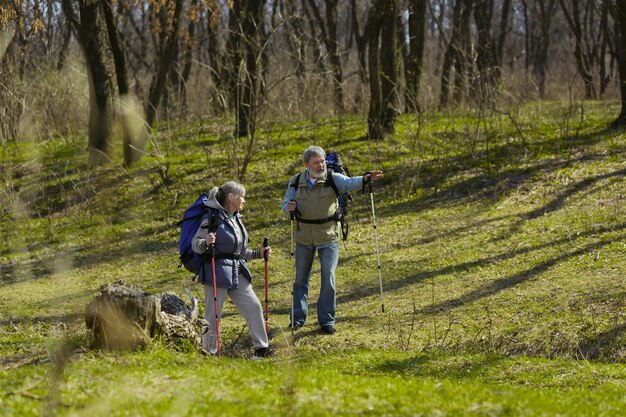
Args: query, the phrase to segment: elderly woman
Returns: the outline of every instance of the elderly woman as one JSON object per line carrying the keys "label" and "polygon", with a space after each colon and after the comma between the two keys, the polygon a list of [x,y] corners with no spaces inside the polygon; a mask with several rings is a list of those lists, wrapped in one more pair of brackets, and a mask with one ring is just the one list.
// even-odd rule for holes
{"label": "elderly woman", "polygon": [[[216,313],[220,319],[225,298],[229,296],[246,321],[255,351],[253,358],[270,356],[271,352],[268,347],[268,337],[266,333],[262,307],[251,285],[252,275],[246,264],[247,260],[263,258],[271,253],[271,248],[267,247],[252,251],[248,247],[248,234],[242,222],[240,212],[245,204],[245,188],[240,184],[232,180],[219,187],[214,187],[210,192],[206,205],[211,209],[202,222],[192,241],[192,249],[197,253],[204,255],[204,261],[199,276],[199,282],[204,285],[205,299],[205,317],[209,324],[209,332],[203,336],[203,348],[214,356],[218,352],[219,320],[216,324]],[[215,280],[213,276],[212,257],[215,263]],[[214,295],[217,299],[217,314],[215,308]],[[213,286],[214,280],[216,284],[215,292]]]}

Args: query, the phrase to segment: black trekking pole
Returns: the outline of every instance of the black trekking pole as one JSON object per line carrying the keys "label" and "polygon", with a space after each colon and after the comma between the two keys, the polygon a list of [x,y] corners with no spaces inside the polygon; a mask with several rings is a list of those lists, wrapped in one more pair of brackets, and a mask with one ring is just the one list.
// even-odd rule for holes
{"label": "black trekking pole", "polygon": [[[268,256],[267,251],[264,255],[264,266],[265,288],[265,301],[264,312],[265,324],[266,334],[269,338],[268,315]],[[269,245],[269,238],[265,237],[263,240],[263,248],[267,248]]]}
{"label": "black trekking pole", "polygon": [[371,172],[367,172],[363,175],[369,174],[368,181],[363,183],[363,191],[364,193],[366,183],[369,187],[370,199],[371,203],[373,223],[375,238],[378,271],[381,300],[381,309],[384,314],[384,300],[382,279],[380,257],[378,238],[374,201],[372,187],[372,182],[371,178],[372,174]]}
{"label": "black trekking pole", "polygon": [[295,302],[294,298],[295,296],[294,289],[296,277],[295,253],[294,248],[294,227],[295,211],[290,211],[291,227],[291,254],[293,265],[293,272],[294,280],[292,285],[292,289],[291,293],[292,297],[291,316],[291,330],[292,336],[294,335],[295,323],[295,314],[294,316],[295,308]]}

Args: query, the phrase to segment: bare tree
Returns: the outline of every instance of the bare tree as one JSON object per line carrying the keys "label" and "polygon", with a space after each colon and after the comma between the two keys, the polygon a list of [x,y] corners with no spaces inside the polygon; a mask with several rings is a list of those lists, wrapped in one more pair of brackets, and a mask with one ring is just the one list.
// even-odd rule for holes
{"label": "bare tree", "polygon": [[470,69],[471,55],[470,20],[473,7],[473,0],[456,0],[453,11],[452,25],[452,29],[449,41],[446,48],[441,74],[441,86],[439,102],[439,107],[444,108],[448,106],[450,98],[450,91],[453,84],[454,86],[454,98],[457,103],[461,103],[466,95],[467,80]]}
{"label": "bare tree", "polygon": [[187,87],[192,67],[193,51],[196,40],[200,4],[200,0],[190,0],[189,6],[186,15],[186,29],[182,31],[176,51],[175,65],[172,65],[169,77],[174,91],[174,95],[180,104],[180,114],[185,114],[189,111],[187,92]]}
{"label": "bare tree", "polygon": [[261,17],[263,4],[263,0],[235,0],[230,19],[234,20],[228,24],[234,32],[230,32],[231,42],[231,58],[234,74],[234,91],[236,118],[235,137],[254,136],[256,125],[256,109],[259,85],[259,68],[258,61],[261,50],[259,43]]}
{"label": "bare tree", "polygon": [[295,0],[281,1],[281,13],[286,24],[286,29],[285,40],[288,50],[289,56],[295,67],[295,74],[297,78],[298,97],[300,101],[303,96],[305,88],[305,74],[306,68],[307,46],[304,33],[304,21],[302,14],[298,8],[298,4]]}
{"label": "bare tree", "polygon": [[538,88],[539,98],[544,99],[549,65],[549,51],[551,36],[551,29],[553,17],[556,10],[557,0],[521,0],[524,17],[526,54],[526,69],[529,70],[532,66],[532,73]]}
{"label": "bare tree", "polygon": [[380,71],[382,102],[382,125],[386,133],[395,133],[395,123],[397,116],[398,98],[397,49],[397,32],[396,28],[397,8],[396,0],[388,0],[388,10],[384,17],[383,24],[381,30],[381,45],[385,45],[380,51],[381,73]]}
{"label": "bare tree", "polygon": [[368,39],[368,60],[370,95],[370,103],[368,117],[368,138],[378,140],[383,138],[386,130],[389,130],[385,126],[385,111],[386,111],[381,79],[381,34],[383,25],[386,19],[392,14],[393,8],[393,0],[375,0],[369,11],[366,30]]}
{"label": "bare tree", "polygon": [[339,50],[337,19],[337,8],[339,0],[324,0],[325,6],[325,20],[322,16],[319,8],[315,0],[308,0],[311,11],[321,31],[323,43],[329,58],[331,68],[333,84],[333,94],[336,111],[340,114],[344,112],[343,74]]}
{"label": "bare tree", "polygon": [[596,24],[597,14],[595,0],[559,0],[560,5],[575,40],[574,55],[577,69],[583,81],[585,89],[585,98],[589,99],[593,99],[597,98],[597,89],[594,82],[594,67],[600,58],[597,53],[596,34],[600,27]]}
{"label": "bare tree", "polygon": [[622,128],[626,127],[626,0],[610,0],[611,11],[619,28],[616,34],[616,52],[618,57],[619,77],[619,83],[621,98],[621,111],[616,120],[612,122],[611,127],[614,128]]}
{"label": "bare tree", "polygon": [[208,94],[216,98],[215,102],[219,105],[219,110],[224,111],[228,106],[228,104],[219,93],[227,91],[227,83],[223,82],[227,79],[227,74],[224,63],[225,57],[221,47],[218,34],[219,28],[219,23],[221,16],[220,10],[213,1],[207,6],[207,40],[208,44],[205,49],[208,51],[208,65],[210,72],[212,83],[212,87]]}
{"label": "bare tree", "polygon": [[367,38],[365,33],[361,34],[360,24],[358,14],[357,0],[351,0],[350,7],[352,26],[352,35],[356,45],[359,65],[358,72],[361,83],[365,84],[367,81],[367,62],[366,58],[367,54]]}
{"label": "bare tree", "polygon": [[478,92],[481,102],[488,101],[492,99],[496,89],[501,79],[501,66],[497,52],[497,45],[494,39],[492,28],[492,24],[494,4],[494,0],[475,0],[474,11],[474,15],[477,31],[477,52],[476,63],[479,76],[476,83],[474,90]]}
{"label": "bare tree", "polygon": [[405,106],[407,111],[414,112],[420,111],[419,94],[421,77],[423,66],[423,57],[425,45],[425,33],[427,0],[410,0],[408,4],[408,28],[409,32],[408,47],[408,54],[405,60],[405,76],[406,80],[405,101]]}
{"label": "bare tree", "polygon": [[180,22],[184,4],[184,0],[176,0],[173,2],[168,2],[164,5],[157,3],[150,6],[154,8],[153,20],[153,27],[158,28],[157,33],[155,71],[151,81],[148,97],[145,108],[146,118],[146,122],[148,126],[152,126],[155,120],[160,101],[163,94],[167,78],[168,72],[175,59],[178,40]]}
{"label": "bare tree", "polygon": [[[115,73],[117,82],[119,97],[122,98],[127,97],[130,93],[130,89],[128,77],[126,53],[123,41],[118,30],[117,16],[113,8],[112,0],[104,0],[102,9],[106,24],[110,44],[115,66]],[[142,149],[130,125],[129,118],[129,112],[125,111],[120,111],[120,118],[122,129],[123,150],[124,162],[128,166],[140,159]]]}
{"label": "bare tree", "polygon": [[[603,0],[601,11],[600,25],[601,29],[600,51],[599,55],[601,58],[599,63],[600,67],[599,71],[600,87],[599,91],[600,97],[603,97],[610,83],[614,77],[615,68],[617,67],[617,56],[615,52],[617,48],[616,43],[617,32],[619,32],[619,28],[615,18],[611,16],[611,0]],[[601,59],[606,56],[609,59]]]}
{"label": "bare tree", "polygon": [[[104,16],[104,3],[85,0],[63,0],[62,4],[64,12],[77,31],[79,41],[85,57],[88,72],[90,88],[89,137],[89,164],[93,166],[105,164],[109,161],[112,148],[112,126],[114,114],[115,84],[114,60],[110,47],[109,36]],[[78,10],[74,9],[77,2]]]}

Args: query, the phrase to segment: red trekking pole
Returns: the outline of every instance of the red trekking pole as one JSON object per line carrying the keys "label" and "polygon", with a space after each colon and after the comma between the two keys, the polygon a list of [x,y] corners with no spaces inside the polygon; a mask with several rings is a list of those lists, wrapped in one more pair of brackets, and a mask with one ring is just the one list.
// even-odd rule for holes
{"label": "red trekking pole", "polygon": [[[269,338],[268,315],[268,256],[267,251],[264,255],[264,264],[265,286],[265,305],[264,312],[265,324],[266,334]],[[263,248],[267,248],[269,244],[269,238],[266,236],[263,240]]]}
{"label": "red trekking pole", "polygon": [[221,343],[219,329],[219,311],[217,297],[216,273],[215,266],[215,249],[213,244],[210,248],[211,252],[211,259],[213,279],[213,293],[214,297],[215,317],[215,328],[217,340],[217,356],[219,357],[221,353]]}

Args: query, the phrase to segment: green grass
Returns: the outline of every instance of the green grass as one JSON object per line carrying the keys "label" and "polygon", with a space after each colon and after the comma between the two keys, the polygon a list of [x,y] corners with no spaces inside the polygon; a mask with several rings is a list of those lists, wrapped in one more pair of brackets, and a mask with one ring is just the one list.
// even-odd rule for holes
{"label": "green grass", "polygon": [[[139,352],[103,352],[92,349],[82,315],[101,285],[120,279],[155,292],[170,290],[181,294],[186,286],[199,297],[202,289],[177,267],[178,219],[198,194],[235,176],[245,142],[230,139],[224,125],[211,120],[162,128],[137,166],[122,168],[119,153],[108,168],[88,169],[83,136],[70,136],[0,147],[0,174],[3,180],[0,216],[0,415],[282,415],[324,415],[621,416],[626,406],[626,282],[623,278],[626,252],[624,134],[604,130],[618,110],[616,103],[537,103],[501,112],[427,113],[399,118],[395,137],[379,143],[362,138],[366,127],[360,118],[266,125],[258,132],[253,157],[243,182],[247,189],[245,220],[254,247],[267,235],[274,250],[270,265],[270,323],[278,358],[260,363],[247,360],[251,352],[243,321],[229,302],[221,324],[225,357],[208,359],[180,345],[177,350],[158,342]],[[313,306],[306,326],[293,339],[287,330],[292,274],[289,221],[279,209],[288,178],[298,171],[301,151],[312,143],[340,152],[354,174],[381,168],[386,177],[374,187],[386,312],[382,313],[369,195],[354,194],[349,241],[342,243],[337,279],[338,292],[337,335],[327,337],[317,333]],[[262,292],[262,263],[251,263],[258,295]],[[314,266],[310,295],[314,302],[319,291],[319,268]]]}
{"label": "green grass", "polygon": [[210,359],[191,353],[184,354],[155,346],[151,350],[129,354],[95,353],[81,355],[65,368],[61,376],[40,365],[22,366],[14,371],[19,380],[10,386],[3,384],[1,410],[13,409],[17,415],[32,415],[44,409],[51,409],[62,415],[158,416],[211,415],[300,415],[307,416],[330,415],[468,415],[573,416],[618,415],[626,404],[624,395],[626,371],[615,366],[562,360],[532,360],[525,358],[507,358],[477,355],[444,355],[375,350],[331,350],[324,352],[305,351],[293,357],[257,362],[228,358]]}

